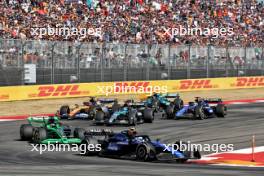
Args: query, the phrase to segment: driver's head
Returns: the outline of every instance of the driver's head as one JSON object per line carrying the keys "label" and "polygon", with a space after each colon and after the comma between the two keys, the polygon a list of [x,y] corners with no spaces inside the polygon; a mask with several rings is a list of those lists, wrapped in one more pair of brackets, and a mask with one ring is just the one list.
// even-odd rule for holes
{"label": "driver's head", "polygon": [[48,124],[54,124],[55,122],[55,118],[54,117],[50,117],[48,120]]}
{"label": "driver's head", "polygon": [[189,102],[189,106],[194,106],[194,102]]}
{"label": "driver's head", "polygon": [[93,97],[91,97],[90,102],[93,102],[91,103],[95,102],[95,98]]}
{"label": "driver's head", "polygon": [[128,134],[129,136],[133,136],[137,135],[137,132],[135,128],[133,127],[128,129]]}
{"label": "driver's head", "polygon": [[158,94],[154,92],[153,95],[153,97],[157,98],[158,96]]}

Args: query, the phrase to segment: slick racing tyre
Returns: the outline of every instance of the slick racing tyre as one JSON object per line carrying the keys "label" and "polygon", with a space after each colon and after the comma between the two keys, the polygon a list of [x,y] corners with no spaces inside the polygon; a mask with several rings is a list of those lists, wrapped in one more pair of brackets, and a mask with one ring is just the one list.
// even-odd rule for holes
{"label": "slick racing tyre", "polygon": [[59,111],[59,114],[62,120],[63,119],[68,119],[70,113],[70,109],[68,105],[65,105],[61,106],[61,107]]}
{"label": "slick racing tyre", "polygon": [[170,105],[166,107],[166,114],[168,119],[173,119],[174,117],[174,105],[170,104]]}
{"label": "slick racing tyre", "polygon": [[144,108],[143,114],[144,122],[147,123],[152,123],[154,120],[154,114],[152,109],[148,108],[146,108],[145,110]]}
{"label": "slick racing tyre", "polygon": [[136,126],[137,124],[137,120],[135,116],[128,116],[128,126]]}
{"label": "slick racing tyre", "polygon": [[83,128],[75,128],[74,133],[74,137],[77,138],[81,139],[81,140],[85,139],[85,133],[84,135],[85,131]]}
{"label": "slick racing tyre", "polygon": [[153,161],[157,159],[156,154],[155,148],[151,145],[153,144],[147,143],[141,143],[143,144],[139,144],[136,149],[136,156],[137,160],[144,161]]}
{"label": "slick racing tyre", "polygon": [[226,106],[223,104],[217,104],[215,111],[217,111],[215,113],[217,117],[225,117],[227,110]]}
{"label": "slick racing tyre", "polygon": [[42,143],[40,142],[44,140],[47,139],[47,130],[44,128],[35,128],[34,130],[32,139],[34,143]]}
{"label": "slick racing tyre", "polygon": [[33,130],[33,129],[32,125],[28,124],[23,124],[22,126],[21,124],[20,130],[20,134],[21,140],[32,140]]}
{"label": "slick racing tyre", "polygon": [[131,109],[130,109],[128,113],[128,118],[127,116],[128,120],[127,118],[128,122],[128,125],[131,126],[136,126],[137,124],[136,111]]}
{"label": "slick racing tyre", "polygon": [[80,151],[81,153],[79,154],[87,156],[91,156],[99,154],[99,152],[102,150],[96,147],[99,146],[98,141],[95,139],[91,137],[87,137],[89,138],[84,138],[86,139],[82,140],[80,147]]}
{"label": "slick racing tyre", "polygon": [[202,107],[200,106],[196,106],[194,110],[194,119],[196,119],[203,120],[207,118],[205,113]]}
{"label": "slick racing tyre", "polygon": [[156,112],[160,111],[160,105],[158,100],[157,99],[153,99],[152,102],[152,106],[155,110]]}
{"label": "slick racing tyre", "polygon": [[105,116],[104,112],[101,111],[97,111],[95,115],[95,119],[94,117],[95,122],[100,122],[106,119],[104,118]]}
{"label": "slick racing tyre", "polygon": [[174,111],[176,112],[183,108],[184,104],[183,100],[181,99],[177,99],[179,98],[175,99],[173,103],[174,103]]}
{"label": "slick racing tyre", "polygon": [[112,113],[113,113],[119,110],[121,106],[119,105],[121,104],[115,103],[114,103],[112,107]]}

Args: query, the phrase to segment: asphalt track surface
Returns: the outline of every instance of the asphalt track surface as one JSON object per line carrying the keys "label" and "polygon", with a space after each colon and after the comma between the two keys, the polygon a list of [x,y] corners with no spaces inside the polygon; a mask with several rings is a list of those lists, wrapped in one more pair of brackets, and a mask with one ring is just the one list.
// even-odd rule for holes
{"label": "asphalt track surface", "polygon": [[[73,152],[55,152],[45,153],[41,155],[37,152],[30,151],[32,148],[30,144],[24,141],[19,141],[19,126],[26,121],[14,121],[10,122],[0,122],[0,175],[19,175],[23,176],[36,175],[116,175],[124,176],[137,175],[172,175],[195,176],[203,176],[207,175],[220,176],[229,176],[233,175],[246,176],[264,176],[264,168],[242,167],[219,166],[195,164],[179,164],[172,161],[146,162],[140,162],[132,160],[120,159],[114,159],[98,157],[85,157]],[[203,120],[168,120],[156,119],[153,124],[143,124],[137,126],[137,130],[141,133],[148,134],[154,139],[159,138],[166,143],[171,143],[177,140],[189,140],[194,143],[209,144],[234,144],[234,149],[241,149],[250,147],[251,136],[255,133],[257,146],[264,146],[264,131],[263,127],[264,121],[264,103],[255,103],[257,104],[237,105],[229,105],[229,112],[227,118],[218,118]],[[64,122],[75,127],[82,127],[89,129],[98,127],[92,126],[90,121],[73,120]],[[111,127],[115,131],[124,129],[127,127]],[[109,127],[101,127],[104,128],[111,128]]]}

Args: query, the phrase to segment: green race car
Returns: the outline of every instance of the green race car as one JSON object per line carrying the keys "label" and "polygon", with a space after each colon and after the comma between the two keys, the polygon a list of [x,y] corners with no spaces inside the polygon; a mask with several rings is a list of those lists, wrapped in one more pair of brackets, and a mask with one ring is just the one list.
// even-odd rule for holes
{"label": "green race car", "polygon": [[80,144],[83,137],[83,132],[78,128],[74,129],[74,132],[69,126],[61,124],[58,117],[54,116],[55,117],[30,117],[26,120],[28,120],[28,124],[22,124],[20,128],[20,134],[21,140],[25,140],[35,142],[33,143],[46,144],[54,144],[58,143],[67,144]]}

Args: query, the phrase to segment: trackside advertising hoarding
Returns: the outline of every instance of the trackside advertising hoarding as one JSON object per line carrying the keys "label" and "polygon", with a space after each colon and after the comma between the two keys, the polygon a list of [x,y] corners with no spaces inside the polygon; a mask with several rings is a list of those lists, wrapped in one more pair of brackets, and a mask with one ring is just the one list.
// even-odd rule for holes
{"label": "trackside advertising hoarding", "polygon": [[73,97],[96,96],[108,96],[124,94],[151,94],[152,92],[163,93],[172,93],[189,91],[206,90],[217,90],[232,89],[255,88],[259,88],[264,87],[264,75],[259,77],[243,77],[221,78],[196,79],[180,80],[173,80],[151,81],[138,81],[116,82],[85,83],[73,84],[64,84],[44,85],[24,86],[20,86],[0,87],[0,101],[30,100],[39,99],[49,99],[62,98]]}

